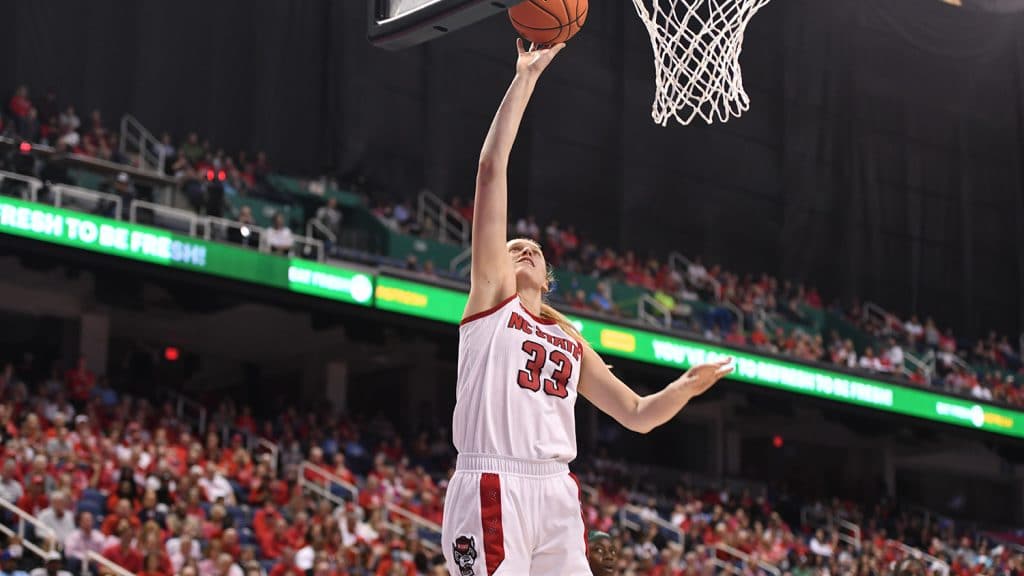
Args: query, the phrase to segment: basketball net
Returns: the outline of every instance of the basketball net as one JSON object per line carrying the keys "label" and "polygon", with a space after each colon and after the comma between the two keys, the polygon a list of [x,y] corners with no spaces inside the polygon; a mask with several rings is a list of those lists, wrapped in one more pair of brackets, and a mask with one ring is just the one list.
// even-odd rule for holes
{"label": "basketball net", "polygon": [[664,127],[671,118],[686,126],[698,115],[711,125],[715,120],[726,122],[732,117],[738,117],[749,108],[749,98],[744,89],[739,61],[745,29],[751,19],[769,0],[632,0],[649,33],[654,53],[656,90],[652,113],[653,120]]}

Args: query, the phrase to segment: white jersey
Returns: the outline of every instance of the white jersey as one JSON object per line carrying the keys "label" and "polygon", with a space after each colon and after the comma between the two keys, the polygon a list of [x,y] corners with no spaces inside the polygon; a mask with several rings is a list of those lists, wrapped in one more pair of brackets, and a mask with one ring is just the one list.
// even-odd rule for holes
{"label": "white jersey", "polygon": [[460,454],[487,454],[525,460],[571,462],[577,453],[574,412],[583,350],[581,344],[552,321],[534,317],[522,304],[518,296],[513,296],[492,309],[466,318],[460,326],[460,336],[456,403],[453,419],[453,443]]}

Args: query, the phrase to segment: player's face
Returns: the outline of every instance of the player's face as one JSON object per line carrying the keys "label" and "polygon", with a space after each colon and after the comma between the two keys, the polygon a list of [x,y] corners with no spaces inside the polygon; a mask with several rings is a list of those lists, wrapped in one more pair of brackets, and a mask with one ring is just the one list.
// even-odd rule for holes
{"label": "player's face", "polygon": [[534,287],[547,291],[547,267],[545,258],[540,248],[536,243],[526,240],[513,240],[508,243],[509,254],[512,259],[518,287],[522,288],[527,286]]}
{"label": "player's face", "polygon": [[588,560],[592,571],[595,576],[611,576],[616,574],[616,566],[618,557],[617,550],[613,542],[606,538],[600,538],[590,543],[589,549],[589,556]]}

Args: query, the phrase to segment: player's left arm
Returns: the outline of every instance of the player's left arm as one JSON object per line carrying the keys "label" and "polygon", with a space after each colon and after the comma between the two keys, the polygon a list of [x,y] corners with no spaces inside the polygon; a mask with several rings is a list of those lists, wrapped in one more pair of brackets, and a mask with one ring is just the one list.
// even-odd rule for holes
{"label": "player's left arm", "polygon": [[718,381],[732,372],[731,358],[695,366],[659,392],[641,397],[614,375],[600,356],[589,346],[585,344],[578,391],[591,403],[630,430],[644,434],[669,421],[693,398],[703,393]]}

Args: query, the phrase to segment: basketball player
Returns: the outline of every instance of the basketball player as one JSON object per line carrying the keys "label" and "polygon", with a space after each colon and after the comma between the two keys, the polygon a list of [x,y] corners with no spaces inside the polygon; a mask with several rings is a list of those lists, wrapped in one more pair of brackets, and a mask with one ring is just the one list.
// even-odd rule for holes
{"label": "basketball player", "polygon": [[581,513],[579,484],[569,473],[568,463],[576,457],[574,406],[578,393],[630,430],[645,433],[674,417],[688,402],[732,371],[727,360],[695,367],[656,394],[640,397],[618,379],[564,316],[543,302],[551,281],[543,253],[534,241],[518,239],[507,242],[507,163],[520,123],[538,78],[565,45],[527,51],[519,40],[516,73],[486,137],[479,161],[473,223],[471,288],[460,331],[456,406],[452,433],[458,453],[456,471],[447,487],[442,542],[450,573],[457,576],[511,575],[578,576],[591,574],[586,554],[586,535]]}

